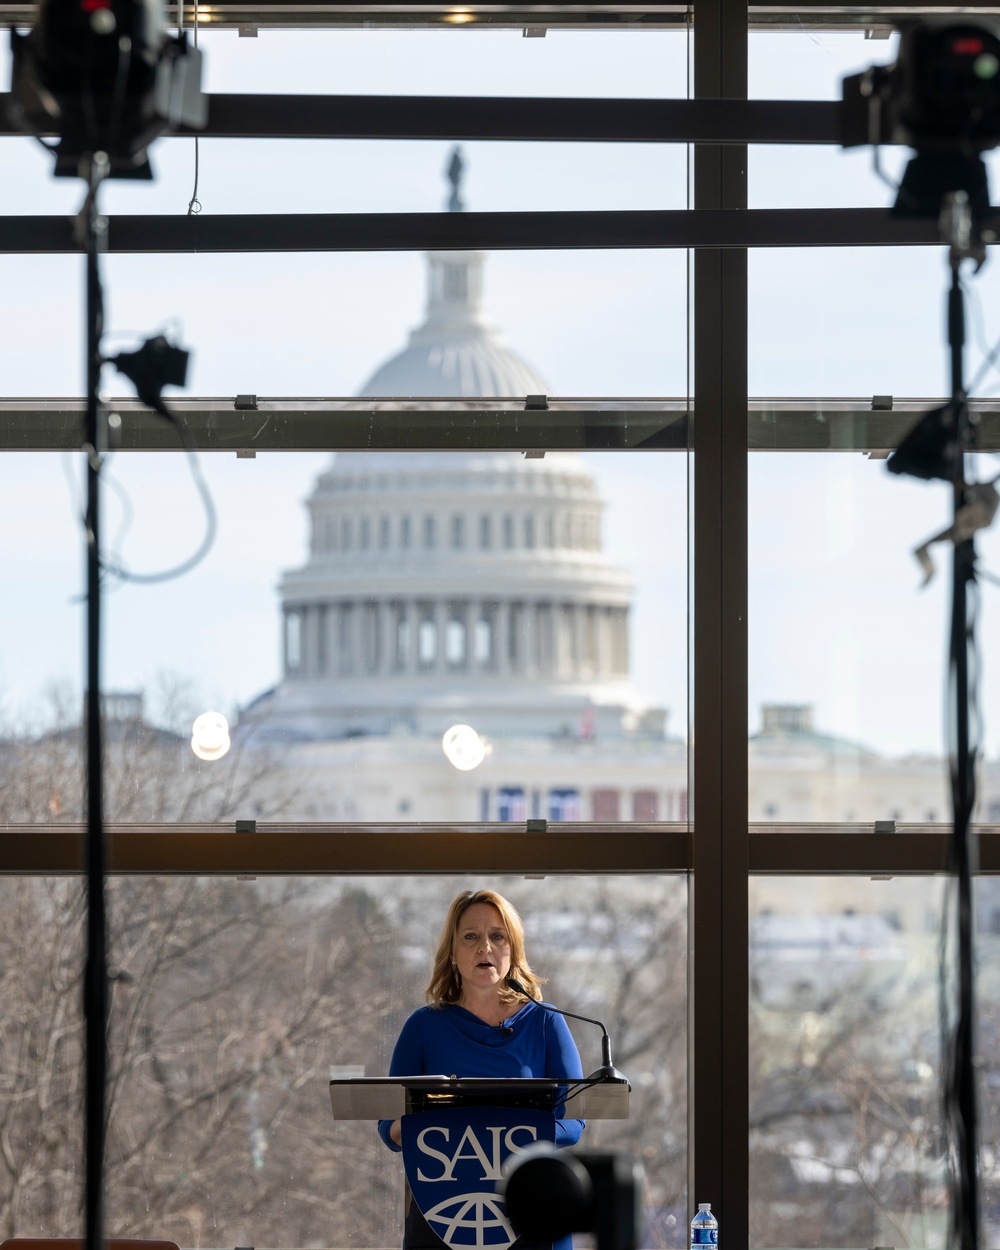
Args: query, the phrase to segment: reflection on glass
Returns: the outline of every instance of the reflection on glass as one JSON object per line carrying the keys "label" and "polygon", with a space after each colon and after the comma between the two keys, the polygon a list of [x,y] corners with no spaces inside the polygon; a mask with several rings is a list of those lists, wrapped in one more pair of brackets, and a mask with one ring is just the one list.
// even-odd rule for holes
{"label": "reflection on glass", "polygon": [[[329,1078],[385,1074],[401,1021],[421,1003],[446,905],[458,890],[483,884],[462,879],[228,880],[171,878],[113,878],[108,884],[111,960],[121,971],[111,1000],[107,1220],[109,1236],[170,1237],[183,1245],[397,1246],[402,1225],[403,1169],[366,1122],[332,1122],[327,1092]],[[617,1061],[633,1082],[631,1119],[589,1124],[585,1140],[592,1147],[626,1149],[647,1163],[648,1246],[681,1246],[684,1232],[686,1131],[686,887],[681,879],[548,878],[542,881],[491,880],[522,912],[532,966],[547,977],[546,1000],[608,1023]],[[82,1140],[82,954],[85,938],[83,890],[79,881],[6,878],[0,881],[0,905],[10,921],[0,935],[0,959],[5,970],[5,1025],[0,1041],[5,1080],[0,1089],[5,1155],[19,1181],[8,1193],[4,1229],[14,1235],[81,1235]],[[600,1062],[599,1030],[570,1021],[586,1072]]]}
{"label": "reflection on glass", "polygon": [[[913,555],[914,548],[945,525],[950,502],[947,488],[891,477],[881,461],[846,451],[838,453],[753,453],[749,459],[750,630],[750,820],[764,822],[946,822],[951,815],[943,739],[948,583],[947,558],[932,583],[921,590],[922,573]],[[987,722],[976,820],[995,821],[1000,809],[1000,726]],[[1000,558],[1000,534],[991,531],[979,539],[983,567],[994,568]],[[982,695],[986,707],[1000,699],[1000,673],[984,664]],[[983,597],[979,628],[986,647],[996,606],[989,595]]]}
{"label": "reflection on glass", "polygon": [[940,1108],[937,962],[942,883],[939,879],[878,881],[797,877],[792,880],[753,878],[750,883],[750,1205],[752,1246],[944,1246],[948,1214],[948,1196],[940,1130]]}

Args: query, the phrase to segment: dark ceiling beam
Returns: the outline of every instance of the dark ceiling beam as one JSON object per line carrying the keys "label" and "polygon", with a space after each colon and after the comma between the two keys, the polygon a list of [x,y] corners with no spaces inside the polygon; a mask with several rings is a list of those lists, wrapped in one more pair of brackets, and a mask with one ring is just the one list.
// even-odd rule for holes
{"label": "dark ceiling beam", "polygon": [[[840,103],[835,101],[643,100],[609,99],[266,95],[214,94],[209,96],[209,119],[200,136],[211,138],[475,140],[567,142],[837,144]],[[0,137],[17,135],[7,119],[11,96],[0,93]]]}
{"label": "dark ceiling beam", "polygon": [[[722,247],[801,247],[938,245],[939,237],[936,222],[895,218],[883,209],[790,209],[786,210],[622,211],[452,213],[141,215],[108,217],[108,251],[115,253],[224,253],[357,251],[639,249]],[[81,252],[70,217],[0,215],[0,253],[53,254]]]}

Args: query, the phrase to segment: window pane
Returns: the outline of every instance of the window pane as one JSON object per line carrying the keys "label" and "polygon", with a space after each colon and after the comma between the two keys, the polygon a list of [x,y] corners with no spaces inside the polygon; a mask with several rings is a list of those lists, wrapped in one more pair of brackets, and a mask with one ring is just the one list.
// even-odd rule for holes
{"label": "window pane", "polygon": [[[949,278],[942,248],[892,248],[760,249],[749,252],[749,394],[757,396],[857,396],[888,395],[897,397],[942,396],[948,384],[943,308]],[[980,341],[996,337],[1000,327],[988,318],[982,331],[974,315],[970,315],[970,369],[975,371]],[[990,309],[998,275],[986,269],[972,281],[977,300]]]}
{"label": "window pane", "polygon": [[[469,31],[265,31],[256,39],[238,38],[235,31],[199,32],[205,67],[205,89],[214,93],[426,96],[681,98],[687,94],[687,39],[681,31],[550,31],[544,39],[524,39],[520,29]],[[441,179],[453,145],[440,141],[199,139],[197,191],[192,139],[166,138],[154,144],[151,156],[156,181],[138,186],[113,182],[103,191],[102,206],[111,213],[184,213],[195,194],[207,213],[431,212],[443,207],[446,192]],[[464,153],[471,172],[463,195],[468,207],[479,211],[685,207],[685,154],[680,144],[651,149],[647,144],[490,142],[466,143]],[[51,177],[51,160],[32,139],[4,139],[4,213],[42,212],[65,214],[79,210],[79,183]],[[0,84],[11,81],[7,43],[0,50]]]}
{"label": "window pane", "polygon": [[940,880],[873,881],[797,876],[790,879],[752,878],[750,887],[750,1197],[752,1247],[903,1245],[943,1247],[949,1207],[940,1142],[939,1048],[936,961],[942,885]]}
{"label": "window pane", "polygon": [[[385,1075],[397,1033],[406,1016],[421,1004],[446,906],[466,879],[238,880],[175,878],[113,878],[108,884],[111,960],[121,971],[111,1002],[107,1224],[111,1236],[170,1236],[182,1245],[387,1246],[398,1244],[402,1225],[403,1169],[366,1122],[332,1122],[327,1091],[330,1076]],[[617,1063],[633,1080],[630,1120],[591,1122],[584,1137],[589,1146],[627,1149],[647,1164],[648,1246],[680,1245],[685,1211],[686,887],[682,879],[491,879],[522,913],[532,967],[548,977],[546,1000],[607,1022]],[[0,936],[5,977],[5,1026],[0,1041],[6,1079],[0,1091],[7,1157],[20,1178],[4,1228],[10,1235],[80,1235],[83,891],[78,880],[0,879],[0,899],[9,922]],[[587,1073],[600,1064],[600,1033],[592,1026],[570,1022]]]}
{"label": "window pane", "polygon": [[894,59],[897,39],[869,40],[861,29],[851,32],[836,32],[803,29],[798,31],[750,32],[748,46],[749,99],[804,100],[808,99],[837,100],[841,98],[841,79],[845,75],[857,72],[874,63],[888,63]]}
{"label": "window pane", "polygon": [[[108,304],[108,349],[129,350],[164,323],[192,353],[186,389],[192,395],[327,396],[521,396],[532,394],[591,396],[681,396],[686,390],[686,287],[684,254],[675,252],[448,253],[477,272],[477,298],[460,307],[437,301],[432,282],[443,254],[254,254],[251,263],[242,255],[112,255],[102,265]],[[82,260],[72,256],[41,257],[0,255],[0,286],[24,292],[23,301],[0,305],[0,326],[5,336],[5,394],[71,396],[82,393]],[[108,370],[104,382],[112,394],[123,394],[123,383]]]}
{"label": "window pane", "polygon": [[[681,453],[550,453],[538,460],[515,453],[341,453],[336,456],[261,452],[255,459],[203,454],[203,468],[221,520],[216,544],[203,564],[182,579],[148,586],[106,578],[104,687],[107,701],[108,820],[316,819],[326,821],[492,821],[547,817],[550,790],[576,793],[560,819],[684,821],[687,809],[686,457]],[[79,464],[53,455],[8,453],[0,458],[0,530],[9,608],[0,619],[6,745],[2,818],[6,822],[80,819],[83,612],[80,598]],[[123,453],[108,460],[104,507],[105,550],[124,568],[139,574],[169,568],[198,547],[206,523],[183,456]],[[222,760],[196,761],[189,744],[194,717],[210,709],[230,718],[234,748]],[[470,772],[453,767],[441,747],[444,732],[464,723],[482,737],[486,757]],[[508,528],[512,547],[468,542],[486,516],[494,536]],[[526,546],[525,535],[544,533],[550,521],[555,547]],[[524,795],[520,805],[503,799],[511,788]]]}
{"label": "window pane", "polygon": [[[750,817],[752,821],[841,822],[888,820],[922,823],[951,819],[943,737],[950,557],[943,543],[930,549],[938,572],[925,588],[913,548],[948,525],[948,487],[889,476],[883,462],[857,453],[787,453],[750,455]],[[998,725],[988,721],[976,819],[986,819],[1000,799],[1000,771],[997,767]],[[991,569],[1000,561],[1000,536],[991,532],[978,539],[983,567]],[[978,629],[985,640],[993,635],[996,606],[988,590],[982,598]],[[982,697],[988,707],[1000,696],[998,673],[985,666]]]}
{"label": "window pane", "polygon": [[[809,146],[779,144],[750,146],[748,160],[748,206],[752,208],[887,207],[895,201],[895,190],[913,153],[905,147],[882,145],[877,154],[881,175],[876,170],[876,152],[868,145],[842,149],[836,144]],[[898,51],[899,37],[885,28],[886,39],[866,40],[861,33],[832,33],[819,30],[777,33],[752,32],[749,39],[749,98],[840,101],[843,79],[873,66],[893,64]],[[1000,170],[997,152],[984,152],[991,187],[996,191]],[[907,15],[896,12],[891,15],[892,22],[904,21]]]}
{"label": "window pane", "polygon": [[909,154],[905,148],[881,148],[879,155],[880,166],[893,185],[889,185],[874,171],[873,150],[867,147],[843,149],[836,146],[778,145],[751,145],[748,157],[748,207],[757,209],[820,208],[889,208],[895,201],[894,187],[901,179]]}

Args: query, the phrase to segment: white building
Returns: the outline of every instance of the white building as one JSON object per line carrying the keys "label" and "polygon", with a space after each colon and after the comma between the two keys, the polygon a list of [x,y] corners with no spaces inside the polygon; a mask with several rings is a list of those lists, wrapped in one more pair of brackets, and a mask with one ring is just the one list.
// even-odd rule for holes
{"label": "white building", "polygon": [[[686,815],[687,762],[684,744],[665,739],[666,711],[643,703],[629,676],[630,575],[609,563],[602,550],[603,501],[582,457],[565,451],[531,459],[517,452],[338,453],[309,498],[311,537],[307,562],[283,575],[280,589],[284,619],[283,678],[257,709],[268,732],[294,743],[295,768],[308,774],[297,801],[313,816],[366,820],[683,819]],[[486,322],[482,310],[484,256],[475,252],[429,254],[426,316],[403,350],[378,368],[361,394],[396,399],[546,394],[548,385]],[[474,772],[457,771],[444,756],[441,736],[455,724],[469,724],[485,741],[487,756]],[[452,207],[461,207],[454,162]]]}

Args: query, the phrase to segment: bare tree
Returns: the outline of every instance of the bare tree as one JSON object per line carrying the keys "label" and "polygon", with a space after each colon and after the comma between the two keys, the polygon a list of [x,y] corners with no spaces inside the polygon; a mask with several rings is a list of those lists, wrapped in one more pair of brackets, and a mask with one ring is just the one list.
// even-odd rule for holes
{"label": "bare tree", "polygon": [[917,1026],[913,992],[894,1000],[872,996],[861,973],[853,982],[845,982],[814,1011],[769,1011],[753,1002],[751,1013],[751,1215],[753,1244],[764,1246],[799,1244],[929,1246],[942,1245],[949,1201],[945,1182],[938,1074],[925,1051],[928,1039]]}
{"label": "bare tree", "polygon": [[[178,726],[191,724],[193,699],[185,687],[161,678],[158,724],[149,723],[142,714],[142,696],[136,696],[133,713],[104,718],[104,815],[108,823],[138,821],[207,822],[238,818],[264,818],[286,809],[294,788],[281,743],[263,737],[252,715],[243,717],[232,734],[232,748],[222,759],[209,762],[198,760],[190,749],[188,732],[181,732]],[[0,739],[0,818],[6,823],[80,822],[85,818],[84,729],[78,715],[74,716],[64,691],[50,691],[51,712],[44,732],[22,727]]]}
{"label": "bare tree", "polygon": [[[392,934],[376,904],[360,891],[301,881],[240,882],[190,879],[111,880],[108,887],[115,980],[109,1032],[107,1190],[110,1233],[171,1236],[186,1244],[351,1244],[351,1229],[367,1245],[375,1229],[391,1239],[398,1185],[368,1124],[363,1148],[338,1149],[326,1090],[330,1063],[364,1061],[388,1007],[372,989]],[[81,994],[82,892],[77,882],[4,881],[6,912],[19,920],[2,935],[8,1025],[0,1039],[0,1142],[7,1179],[0,1199],[4,1233],[79,1233],[82,1221],[82,1043]]]}

